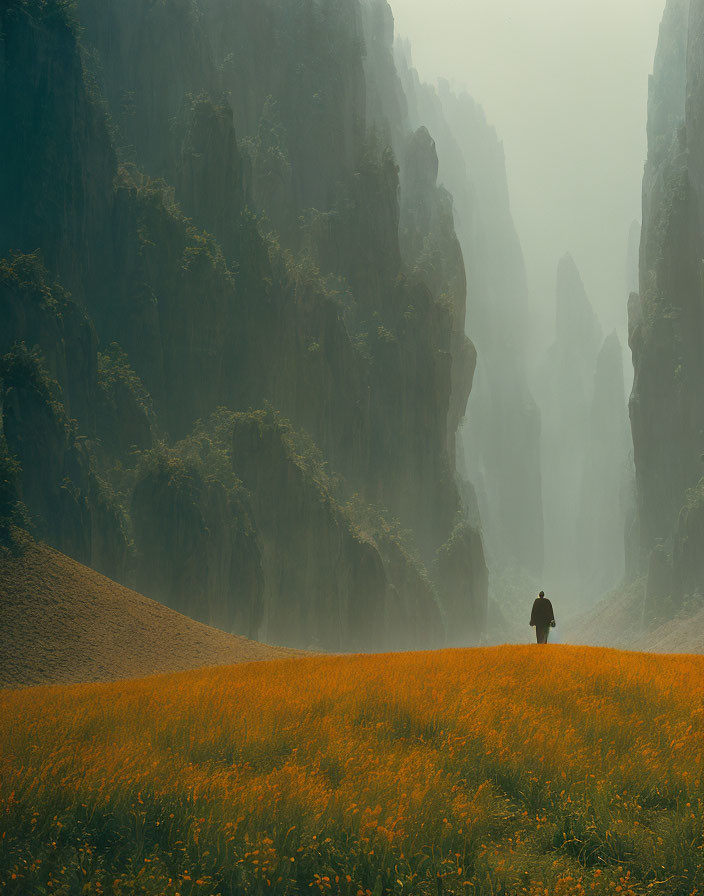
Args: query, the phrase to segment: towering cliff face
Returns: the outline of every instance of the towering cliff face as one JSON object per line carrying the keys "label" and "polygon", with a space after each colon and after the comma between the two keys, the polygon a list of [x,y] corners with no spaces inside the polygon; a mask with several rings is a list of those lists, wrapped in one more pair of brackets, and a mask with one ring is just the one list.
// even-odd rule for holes
{"label": "towering cliff face", "polygon": [[648,155],[643,184],[643,226],[640,254],[640,296],[632,296],[629,306],[630,340],[635,372],[630,408],[635,457],[642,563],[653,550],[676,564],[667,589],[676,603],[683,601],[690,587],[680,583],[689,582],[698,528],[689,522],[696,518],[697,485],[702,475],[702,452],[704,448],[704,407],[700,398],[704,377],[704,306],[702,287],[704,172],[704,85],[702,55],[704,36],[704,6],[700,1],[670,0],[665,9],[649,96]]}
{"label": "towering cliff face", "polygon": [[[231,461],[252,496],[253,517],[261,536],[264,576],[265,638],[306,647],[319,646],[329,649],[378,649],[398,646],[413,647],[444,643],[443,615],[438,599],[420,564],[412,562],[399,538],[361,500],[340,501],[340,485],[327,473],[322,457],[310,441],[275,413],[234,414],[224,436],[231,441]],[[474,607],[468,613],[465,599],[463,618],[471,618]],[[316,546],[315,553],[309,550],[311,538]]]}
{"label": "towering cliff face", "polygon": [[617,334],[612,332],[604,341],[597,358],[585,446],[577,522],[577,576],[583,604],[597,601],[622,581],[626,570],[625,563],[624,522],[630,509],[630,439],[623,369],[623,354]]}
{"label": "towering cliff face", "polygon": [[639,289],[639,253],[641,230],[641,226],[640,221],[634,220],[629,229],[626,258],[625,276],[626,292],[630,297],[630,293],[637,293]]}
{"label": "towering cliff face", "polygon": [[252,635],[259,633],[263,615],[263,575],[260,550],[246,492],[231,471],[227,458],[211,441],[208,434],[199,428],[194,437],[174,451],[162,446],[145,456],[137,471],[131,497],[131,517],[139,550],[136,559],[136,584],[139,589],[183,613],[226,630]]}
{"label": "towering cliff face", "polygon": [[86,86],[74,27],[54,3],[4,3],[0,12],[0,120],[3,124],[2,169],[0,176],[0,258],[12,250],[28,252],[41,248],[48,268],[57,273],[68,288],[77,289],[89,274],[88,256],[90,248],[108,238],[110,196],[116,163],[104,114],[96,107]]}
{"label": "towering cliff face", "polygon": [[476,487],[493,568],[509,567],[538,574],[543,565],[543,522],[540,463],[540,416],[528,386],[528,292],[522,251],[511,215],[503,148],[480,106],[466,94],[456,95],[444,81],[437,88],[421,83],[411,64],[408,48],[398,45],[397,61],[408,100],[410,121],[426,123],[437,141],[440,180],[452,193],[454,219],[467,273],[467,308],[465,325],[478,351],[477,368],[460,441],[465,464],[464,473]]}
{"label": "towering cliff face", "polygon": [[[463,518],[455,474],[454,438],[471,384],[474,351],[464,335],[464,267],[447,194],[436,185],[437,161],[429,132],[408,134],[403,125],[385,4],[380,6],[382,33],[364,32],[375,21],[372,6],[314,0],[296,12],[285,2],[167,0],[158,4],[81,1],[77,6],[84,46],[62,3],[12,0],[0,12],[0,124],[17,136],[16,147],[0,170],[0,195],[4,201],[0,252],[42,250],[52,284],[31,301],[8,285],[3,312],[3,442],[21,469],[3,476],[54,543],[74,519],[75,543],[59,545],[183,611],[223,627],[336,649],[365,646],[364,633],[376,630],[374,646],[438,644],[448,610],[478,635],[486,597],[481,539],[472,535],[465,590],[454,582],[436,592],[418,559],[385,532],[390,512],[412,531],[423,562],[429,564]],[[198,423],[223,406],[237,412],[269,403],[314,440],[336,486],[320,498],[320,474],[301,469],[274,426],[267,463]],[[56,433],[47,466],[27,435],[37,429]],[[43,506],[51,501],[71,499],[69,511]],[[295,558],[298,571],[284,587],[283,575]],[[109,569],[90,546],[104,543]],[[365,40],[379,38],[365,65]],[[279,473],[280,494],[270,486]],[[57,59],[62,77],[51,77]]]}
{"label": "towering cliff face", "polygon": [[646,554],[657,540],[671,537],[687,486],[692,484],[699,469],[697,412],[688,399],[689,388],[685,381],[699,362],[693,357],[685,358],[685,346],[694,333],[687,333],[687,313],[699,299],[699,263],[697,259],[696,201],[688,170],[685,113],[689,3],[669,3],[663,21],[653,77],[650,86],[648,137],[649,147],[643,190],[643,227],[640,258],[640,299],[633,299],[629,308],[630,345],[633,353],[635,376],[630,405],[643,545]]}
{"label": "towering cliff face", "polygon": [[582,472],[591,430],[590,411],[597,358],[602,339],[600,326],[585,290],[580,274],[572,257],[566,254],[559,262],[556,281],[555,341],[546,354],[538,379],[538,392],[541,404],[543,425],[542,446],[546,528],[546,567],[550,572],[549,588],[563,594],[572,594],[579,577],[575,569],[577,557],[581,556],[577,528],[582,486]]}
{"label": "towering cliff face", "polygon": [[[227,383],[249,381],[248,402],[256,407],[265,397],[312,434],[335,467],[371,500],[384,504],[416,531],[422,551],[429,559],[451,529],[459,504],[454,484],[454,435],[471,383],[471,348],[451,330],[444,298],[452,291],[453,308],[464,305],[464,272],[453,231],[437,253],[461,273],[440,271],[432,282],[418,275],[414,253],[401,254],[399,243],[399,174],[392,149],[368,133],[365,115],[367,87],[386,99],[397,80],[391,55],[394,21],[386,16],[367,37],[390,66],[364,70],[363,12],[369,17],[373,11],[354,2],[308,4],[304,15],[293,15],[286,3],[206,3],[197,12],[188,2],[145,12],[143,5],[115,5],[105,15],[104,4],[83,0],[81,7],[87,38],[98,60],[95,67],[123,141],[141,167],[176,184],[176,198],[197,224],[212,230],[225,252],[240,268],[233,295],[211,316],[219,322],[215,339],[237,342],[243,370],[214,371],[208,382],[219,384],[208,407],[197,397],[171,428],[180,435],[197,415],[219,404],[244,404],[242,397],[228,394]],[[307,253],[323,277],[337,278],[337,296],[312,268],[304,276],[299,262],[282,273],[280,259],[259,259],[246,223],[231,233],[243,196],[276,227],[276,238],[289,249]],[[388,121],[387,131],[399,132],[398,109],[378,101],[371,124]],[[290,310],[291,281],[309,293],[307,314]],[[268,298],[276,319],[267,321],[263,297],[250,300],[271,279],[277,283]],[[286,361],[306,369],[306,389],[285,369]],[[273,348],[266,336],[272,327],[284,330],[286,345]],[[223,357],[221,345],[205,347],[213,358]],[[428,221],[428,239],[445,224]],[[401,206],[412,188],[408,178],[401,191]],[[191,346],[175,346],[174,357],[193,351]],[[171,77],[175,59],[183,60],[177,77]],[[398,394],[414,394],[411,402],[398,402]],[[198,381],[191,371],[182,371],[189,383]],[[224,287],[213,283],[207,291],[223,293]],[[163,381],[172,383],[172,370],[164,371]],[[304,340],[295,337],[306,319]],[[220,322],[236,317],[231,330]],[[192,302],[177,311],[186,316]],[[460,282],[448,288],[449,276]],[[158,249],[163,241],[149,237]]]}
{"label": "towering cliff face", "polygon": [[543,421],[543,482],[546,522],[546,586],[560,595],[564,604],[580,609],[592,604],[623,581],[626,549],[624,530],[629,509],[631,473],[622,350],[615,332],[602,341],[601,329],[572,256],[562,257],[557,269],[555,341],[546,354],[536,383]]}
{"label": "towering cliff face", "polygon": [[[95,332],[85,314],[59,285],[52,282],[37,256],[18,255],[0,263],[0,433],[3,445],[17,465],[12,491],[14,499],[30,509],[37,534],[68,554],[114,578],[126,572],[128,560],[128,537],[121,508],[92,465],[90,446],[80,437],[72,416],[82,416],[85,431],[97,439],[106,436],[113,418],[100,375]],[[124,389],[121,408],[126,429],[134,415],[135,396]]]}
{"label": "towering cliff face", "polygon": [[443,300],[449,312],[450,339],[449,344],[451,366],[450,403],[447,409],[447,428],[448,454],[454,463],[456,455],[456,434],[466,408],[476,364],[476,349],[464,332],[467,285],[462,251],[454,229],[451,194],[437,184],[438,172],[438,158],[435,144],[426,127],[422,126],[406,138],[401,181],[403,201],[401,209],[401,240],[402,254],[408,266],[432,294]]}

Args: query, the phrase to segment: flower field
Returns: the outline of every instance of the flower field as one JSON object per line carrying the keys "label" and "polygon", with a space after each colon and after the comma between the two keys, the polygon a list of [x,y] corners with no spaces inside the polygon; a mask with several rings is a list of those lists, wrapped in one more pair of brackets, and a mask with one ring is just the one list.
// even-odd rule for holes
{"label": "flower field", "polygon": [[704,892],[704,658],[631,654],[591,648],[526,646],[378,656],[314,657],[222,668],[110,684],[0,691],[0,891],[4,894],[148,894],[154,896],[229,894],[462,894],[552,896],[592,894],[687,896]]}

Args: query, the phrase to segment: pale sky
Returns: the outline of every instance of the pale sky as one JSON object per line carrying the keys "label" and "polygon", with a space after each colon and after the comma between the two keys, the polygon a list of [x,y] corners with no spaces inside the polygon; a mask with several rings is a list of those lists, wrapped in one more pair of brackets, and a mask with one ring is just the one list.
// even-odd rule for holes
{"label": "pale sky", "polygon": [[606,329],[625,330],[627,234],[633,218],[640,218],[641,181],[646,148],[647,89],[665,0],[402,0],[391,0],[398,34],[410,40],[415,65],[424,81],[445,77],[456,87],[465,87],[480,102],[504,141],[513,211],[526,257],[531,288],[537,304],[552,314],[557,259],[570,250],[582,273],[586,288]]}

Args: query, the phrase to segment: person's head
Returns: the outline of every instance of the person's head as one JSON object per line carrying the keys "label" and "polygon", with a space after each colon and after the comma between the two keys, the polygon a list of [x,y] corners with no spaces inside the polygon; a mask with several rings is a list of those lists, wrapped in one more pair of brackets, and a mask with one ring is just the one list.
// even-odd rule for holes
{"label": "person's head", "polygon": [[544,598],[545,594],[544,595],[544,591],[540,591],[539,596],[540,598]]}

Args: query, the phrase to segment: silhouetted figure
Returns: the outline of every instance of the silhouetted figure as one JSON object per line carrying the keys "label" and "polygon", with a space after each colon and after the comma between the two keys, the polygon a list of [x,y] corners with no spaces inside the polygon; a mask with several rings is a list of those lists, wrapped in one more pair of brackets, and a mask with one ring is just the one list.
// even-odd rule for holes
{"label": "silhouetted figure", "polygon": [[547,644],[548,640],[549,629],[555,626],[555,621],[553,608],[550,600],[546,599],[542,590],[534,602],[531,615],[530,625],[536,629],[536,638],[538,644]]}

